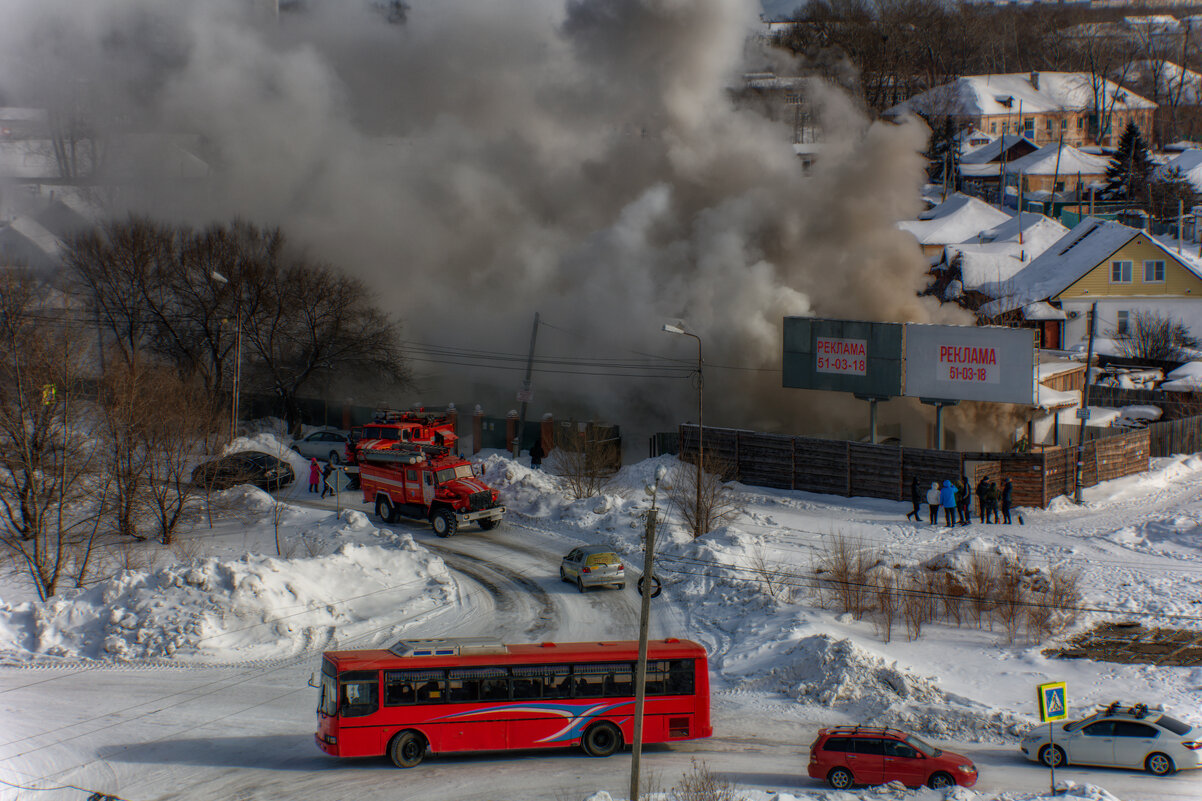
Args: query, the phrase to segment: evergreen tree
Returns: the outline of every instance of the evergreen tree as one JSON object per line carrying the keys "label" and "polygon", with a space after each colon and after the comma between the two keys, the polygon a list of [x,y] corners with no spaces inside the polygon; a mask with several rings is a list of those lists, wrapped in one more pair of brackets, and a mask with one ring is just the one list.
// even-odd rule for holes
{"label": "evergreen tree", "polygon": [[1110,166],[1107,170],[1104,195],[1110,199],[1146,202],[1147,185],[1154,166],[1150,158],[1147,145],[1143,139],[1139,129],[1133,122],[1128,122],[1120,139],[1117,151]]}
{"label": "evergreen tree", "polygon": [[941,121],[937,118],[925,119],[931,131],[927,150],[924,154],[928,161],[927,171],[929,183],[946,185],[949,194],[958,190],[959,180],[960,145],[955,124],[951,116],[944,116]]}

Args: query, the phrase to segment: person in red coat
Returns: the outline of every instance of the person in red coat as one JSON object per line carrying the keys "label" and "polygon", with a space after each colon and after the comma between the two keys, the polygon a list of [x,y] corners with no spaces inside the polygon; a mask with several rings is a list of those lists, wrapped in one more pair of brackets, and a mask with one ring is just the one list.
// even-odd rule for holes
{"label": "person in red coat", "polygon": [[321,469],[316,458],[312,458],[310,463],[309,480],[309,492],[313,493],[317,493],[322,478]]}

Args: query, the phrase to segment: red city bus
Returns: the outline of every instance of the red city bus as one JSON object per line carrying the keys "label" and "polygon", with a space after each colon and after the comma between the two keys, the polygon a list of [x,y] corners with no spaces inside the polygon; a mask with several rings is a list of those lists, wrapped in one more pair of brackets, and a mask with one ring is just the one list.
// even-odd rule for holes
{"label": "red city bus", "polygon": [[[427,753],[579,746],[590,756],[609,756],[633,738],[635,702],[634,678],[638,652],[638,641],[506,645],[489,638],[401,641],[390,649],[333,651],[323,655],[316,738],[318,747],[328,755],[344,757],[389,756],[398,767],[416,767]],[[643,742],[655,743],[711,736],[707,655],[702,645],[671,638],[649,642],[644,713]]]}

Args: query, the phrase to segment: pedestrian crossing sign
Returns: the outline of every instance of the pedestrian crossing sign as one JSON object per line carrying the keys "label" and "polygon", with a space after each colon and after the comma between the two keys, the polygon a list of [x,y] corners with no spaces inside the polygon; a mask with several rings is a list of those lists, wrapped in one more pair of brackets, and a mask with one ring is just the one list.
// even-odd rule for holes
{"label": "pedestrian crossing sign", "polygon": [[1041,722],[1045,723],[1067,719],[1067,691],[1065,682],[1051,682],[1038,685],[1038,702]]}

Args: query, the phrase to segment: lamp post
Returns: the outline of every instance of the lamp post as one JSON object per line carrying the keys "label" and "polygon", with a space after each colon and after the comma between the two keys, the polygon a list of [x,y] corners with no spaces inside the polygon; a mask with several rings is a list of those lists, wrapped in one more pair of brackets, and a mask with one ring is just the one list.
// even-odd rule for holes
{"label": "lamp post", "polygon": [[[239,414],[240,396],[240,377],[242,326],[240,297],[241,298],[240,290],[236,299],[235,318],[235,330],[234,365],[231,402],[231,423],[230,436],[232,441],[236,436],[236,427]],[[227,286],[230,280],[217,271],[213,271],[209,274],[215,282],[223,286]]]}
{"label": "lamp post", "polygon": [[696,475],[696,501],[694,527],[694,537],[699,537],[704,533],[702,523],[702,479],[703,469],[702,465],[704,452],[703,447],[703,399],[702,344],[699,336],[688,332],[676,324],[664,324],[661,329],[665,332],[692,337],[697,341],[698,350],[697,363],[698,411],[698,445]]}

